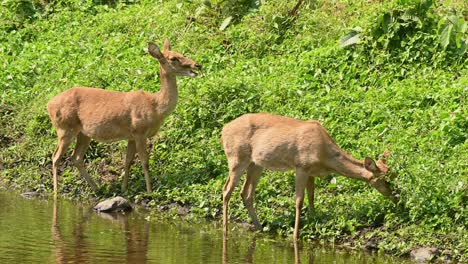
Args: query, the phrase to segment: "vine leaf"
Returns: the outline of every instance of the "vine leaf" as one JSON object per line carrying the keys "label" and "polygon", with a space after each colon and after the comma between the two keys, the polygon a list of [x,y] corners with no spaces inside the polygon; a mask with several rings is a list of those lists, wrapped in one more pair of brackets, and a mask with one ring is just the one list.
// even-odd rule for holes
{"label": "vine leaf", "polygon": [[443,28],[443,29],[440,35],[440,36],[439,40],[443,48],[447,48],[450,42],[451,33],[453,28],[453,24],[449,23]]}
{"label": "vine leaf", "polygon": [[353,29],[348,33],[341,38],[339,42],[340,47],[344,48],[345,47],[359,43],[360,39],[360,32],[363,30],[359,28],[354,28],[356,29]]}
{"label": "vine leaf", "polygon": [[232,20],[232,18],[234,17],[230,16],[226,18],[222,23],[219,29],[221,31],[222,31],[227,28]]}

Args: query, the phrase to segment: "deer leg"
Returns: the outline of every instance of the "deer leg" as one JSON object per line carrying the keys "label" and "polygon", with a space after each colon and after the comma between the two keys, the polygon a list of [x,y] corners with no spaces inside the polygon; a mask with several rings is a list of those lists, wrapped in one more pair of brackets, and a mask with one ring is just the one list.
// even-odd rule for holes
{"label": "deer leg", "polygon": [[89,146],[91,139],[80,132],[77,136],[77,140],[76,145],[74,151],[72,155],[72,159],[75,165],[78,169],[80,173],[80,174],[87,182],[94,192],[98,192],[98,187],[89,175],[86,170],[84,166],[84,156],[86,151]]}
{"label": "deer leg", "polygon": [[256,230],[261,230],[261,225],[259,221],[253,205],[254,203],[254,196],[256,187],[261,176],[262,171],[262,167],[257,166],[252,163],[248,166],[246,180],[241,192],[241,196],[251,218]]}
{"label": "deer leg", "polygon": [[309,207],[309,217],[313,217],[312,216],[314,212],[314,197],[315,181],[315,177],[311,176],[308,179],[307,184],[307,188]]}
{"label": "deer leg", "polygon": [[300,218],[301,210],[303,203],[306,184],[309,177],[306,173],[298,169],[296,173],[296,181],[295,185],[296,197],[295,205],[296,209],[295,222],[295,226],[293,236],[293,242],[297,242],[300,226]]}
{"label": "deer leg", "polygon": [[240,178],[244,172],[248,164],[243,164],[239,163],[236,158],[236,160],[228,160],[229,166],[229,176],[224,186],[223,191],[223,223],[224,235],[227,239],[228,227],[228,207],[230,198],[232,193]]}
{"label": "deer leg", "polygon": [[61,158],[68,148],[73,138],[73,134],[69,133],[66,132],[68,131],[57,129],[58,141],[58,143],[52,157],[52,166],[53,178],[54,192],[54,196],[57,196],[58,192],[58,177],[57,172],[59,164],[59,162]]}
{"label": "deer leg", "polygon": [[146,138],[144,137],[139,137],[135,139],[136,147],[140,160],[142,164],[144,174],[146,183],[147,192],[150,193],[152,190],[151,184],[151,180],[149,174],[149,158],[148,153],[146,147]]}
{"label": "deer leg", "polygon": [[132,163],[135,156],[136,150],[136,146],[135,141],[131,140],[129,140],[128,143],[126,157],[125,166],[125,170],[121,189],[122,193],[126,192],[128,184],[128,180],[130,167]]}

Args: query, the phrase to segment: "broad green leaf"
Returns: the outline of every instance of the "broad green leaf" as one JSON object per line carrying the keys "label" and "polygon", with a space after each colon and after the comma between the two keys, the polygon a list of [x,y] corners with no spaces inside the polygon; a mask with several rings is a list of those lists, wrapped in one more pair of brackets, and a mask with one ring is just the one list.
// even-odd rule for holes
{"label": "broad green leaf", "polygon": [[437,26],[439,30],[446,24],[447,20],[444,18],[445,19],[440,19],[437,24],[438,24]]}
{"label": "broad green leaf", "polygon": [[[460,28],[460,32],[464,34],[467,30],[468,26],[468,23],[467,22],[463,20],[463,22]],[[461,19],[463,19],[462,17]]]}
{"label": "broad green leaf", "polygon": [[388,33],[388,29],[391,22],[392,22],[392,18],[391,14],[387,13],[382,17],[382,19],[381,26],[383,31],[385,32],[383,33]]}
{"label": "broad green leaf", "polygon": [[198,8],[197,9],[195,13],[195,17],[199,17],[201,13],[202,14],[203,13],[206,7],[205,6],[201,6]]}
{"label": "broad green leaf", "polygon": [[341,38],[339,43],[340,47],[345,47],[356,44],[360,41],[360,33],[354,30],[345,35]]}
{"label": "broad green leaf", "polygon": [[226,18],[222,23],[219,29],[219,30],[223,31],[224,29],[228,27],[233,17],[231,16],[230,16]]}
{"label": "broad green leaf", "polygon": [[461,48],[463,39],[462,38],[462,33],[461,35],[458,31],[456,35],[455,33],[455,43],[458,49]]}
{"label": "broad green leaf", "polygon": [[204,5],[210,8],[212,8],[212,5],[210,1],[208,0],[204,0],[203,3]]}
{"label": "broad green leaf", "polygon": [[448,23],[446,27],[443,29],[439,38],[439,40],[443,48],[445,48],[449,45],[450,41],[451,32],[453,28],[453,24],[449,23]]}
{"label": "broad green leaf", "polygon": [[458,16],[454,15],[450,16],[448,19],[451,23],[452,24],[456,26],[454,27],[456,27],[460,26],[458,25],[459,19],[458,21]]}

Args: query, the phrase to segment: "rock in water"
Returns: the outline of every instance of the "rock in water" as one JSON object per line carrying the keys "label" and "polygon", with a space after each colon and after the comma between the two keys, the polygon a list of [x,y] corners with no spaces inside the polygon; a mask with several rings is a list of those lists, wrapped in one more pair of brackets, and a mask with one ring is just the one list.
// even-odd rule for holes
{"label": "rock in water", "polygon": [[130,211],[132,208],[129,202],[125,199],[119,196],[103,201],[97,204],[93,209],[97,211],[98,212],[109,212]]}
{"label": "rock in water", "polygon": [[420,247],[422,248],[417,248],[412,250],[410,254],[413,259],[419,262],[424,262],[429,261],[435,258],[436,258],[439,253],[439,249],[432,247]]}
{"label": "rock in water", "polygon": [[32,199],[39,197],[41,195],[37,192],[25,192],[27,193],[22,193],[21,196],[25,198]]}

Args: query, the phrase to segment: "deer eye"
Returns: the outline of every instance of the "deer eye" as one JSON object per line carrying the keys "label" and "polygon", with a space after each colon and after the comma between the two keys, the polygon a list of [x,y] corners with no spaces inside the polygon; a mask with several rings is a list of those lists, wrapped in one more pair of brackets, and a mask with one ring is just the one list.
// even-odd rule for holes
{"label": "deer eye", "polygon": [[178,61],[180,60],[176,57],[171,57],[170,60],[174,62],[177,61]]}

